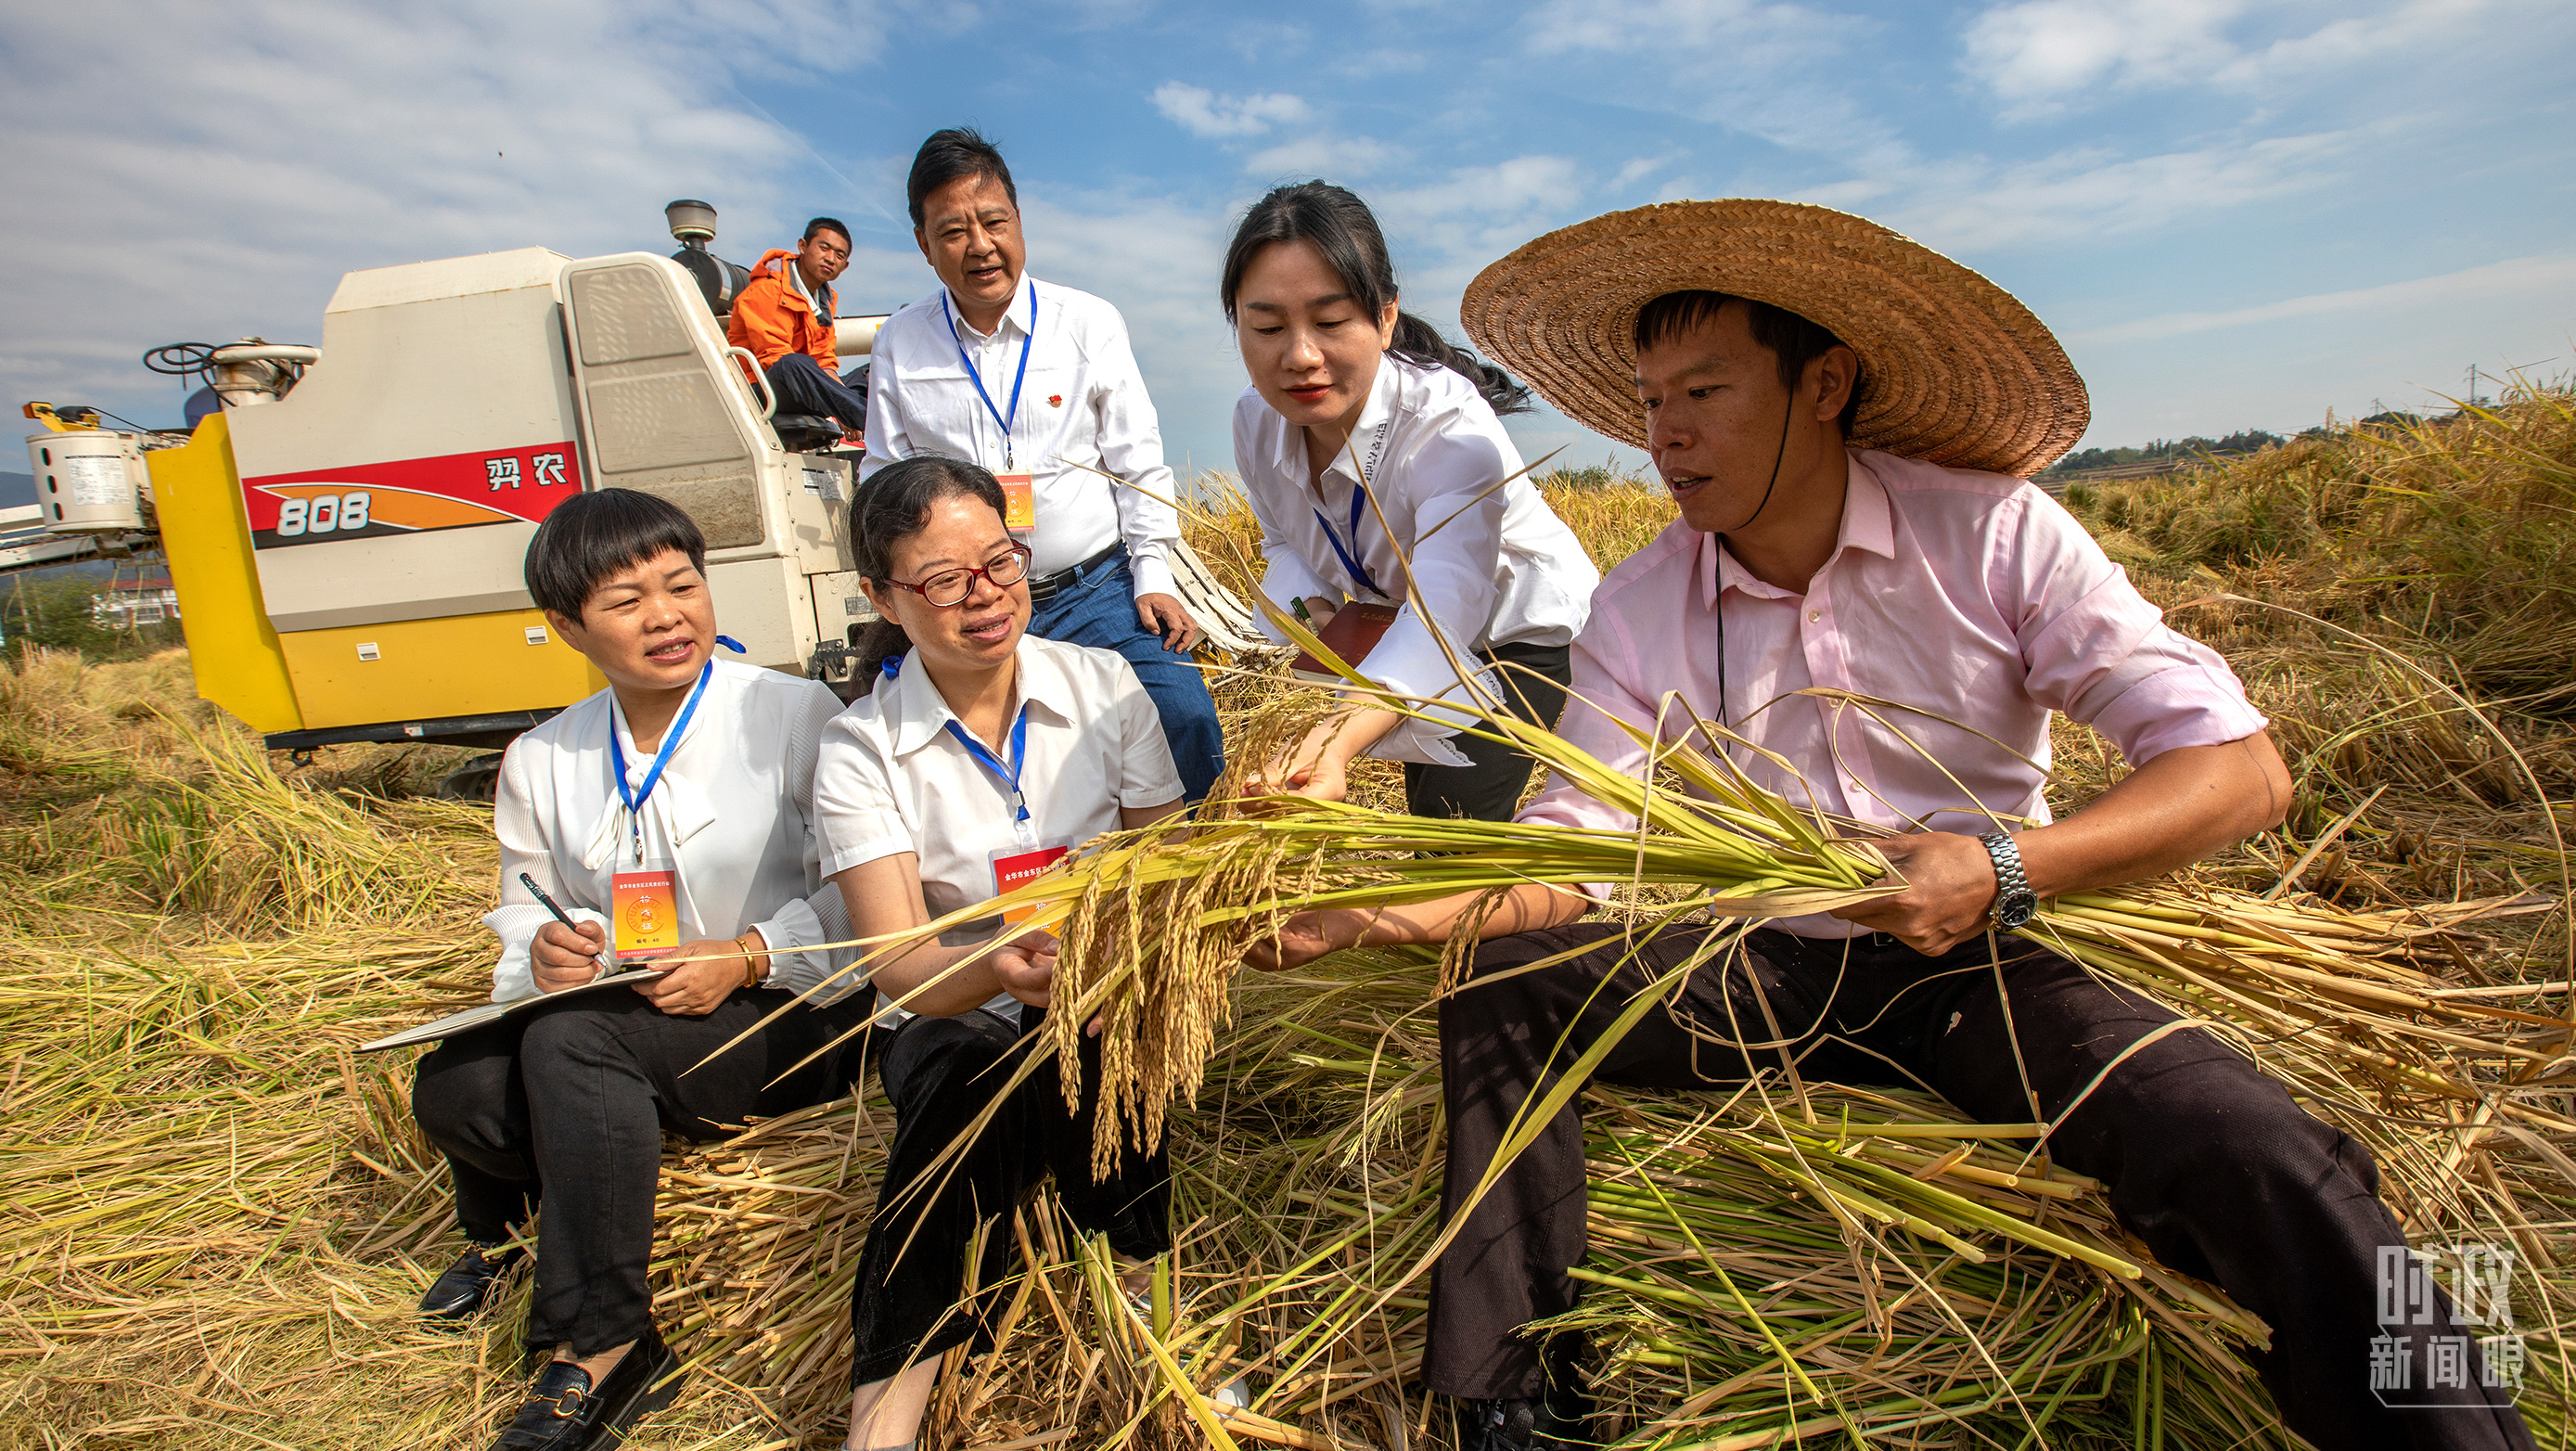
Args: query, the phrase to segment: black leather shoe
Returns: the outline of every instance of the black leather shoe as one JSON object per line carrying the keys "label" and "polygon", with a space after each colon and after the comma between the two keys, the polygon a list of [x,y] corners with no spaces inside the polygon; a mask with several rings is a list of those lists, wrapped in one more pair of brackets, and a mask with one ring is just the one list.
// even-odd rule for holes
{"label": "black leather shoe", "polygon": [[550,1361],[540,1372],[513,1421],[494,1445],[494,1451],[600,1451],[621,1444],[625,1433],[642,1416],[669,1404],[677,1388],[678,1359],[649,1328],[596,1386],[578,1364],[568,1361]]}
{"label": "black leather shoe", "polygon": [[497,1279],[523,1256],[524,1250],[514,1247],[487,1254],[482,1246],[471,1246],[433,1283],[420,1302],[420,1312],[425,1319],[442,1324],[460,1324],[476,1315],[484,1306]]}
{"label": "black leather shoe", "polygon": [[1594,1446],[1587,1429],[1588,1407],[1581,1405],[1581,1398],[1559,1391],[1546,1400],[1484,1400],[1469,1402],[1462,1418],[1462,1451],[1573,1451]]}

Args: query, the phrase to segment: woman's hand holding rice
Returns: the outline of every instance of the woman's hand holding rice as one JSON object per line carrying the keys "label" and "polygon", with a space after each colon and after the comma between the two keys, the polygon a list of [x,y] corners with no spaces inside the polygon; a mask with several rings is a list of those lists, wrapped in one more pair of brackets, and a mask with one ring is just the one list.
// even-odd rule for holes
{"label": "woman's hand holding rice", "polygon": [[993,971],[1001,989],[1019,1002],[1042,1009],[1048,1007],[1060,951],[1060,943],[1052,934],[1044,931],[1031,931],[995,950],[992,959]]}

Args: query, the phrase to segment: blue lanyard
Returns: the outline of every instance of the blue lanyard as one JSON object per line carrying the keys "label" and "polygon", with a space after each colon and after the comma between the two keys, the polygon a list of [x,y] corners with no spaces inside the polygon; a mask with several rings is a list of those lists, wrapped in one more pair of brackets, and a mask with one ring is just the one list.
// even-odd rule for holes
{"label": "blue lanyard", "polygon": [[973,759],[1007,784],[1017,808],[1016,822],[1027,822],[1030,814],[1021,786],[1021,769],[1025,762],[1027,707],[1024,701],[1010,735],[1011,761],[1007,766],[957,721],[953,718],[946,723],[946,729],[962,743]]}
{"label": "blue lanyard", "polygon": [[1013,467],[1012,434],[1034,334],[1036,315],[1035,289],[1033,280],[1028,284],[1032,318],[1024,335],[1023,346],[1011,395],[1009,415],[1005,416],[995,405],[974,362],[963,346],[946,289],[941,290],[943,314],[958,350],[960,358],[985,406],[1004,435],[1006,472]]}
{"label": "blue lanyard", "polygon": [[1357,556],[1359,547],[1359,528],[1368,497],[1365,485],[1355,484],[1352,498],[1350,527],[1352,542],[1350,547],[1345,547],[1319,508],[1313,512],[1333,549],[1348,573],[1361,587],[1381,598],[1391,598],[1375,582],[1372,574]]}
{"label": "blue lanyard", "polygon": [[640,865],[643,859],[643,849],[640,813],[658,783],[712,676],[711,660],[705,665],[681,712],[665,731],[659,749],[640,789],[630,789],[627,783],[627,765],[613,720],[610,731],[615,784],[630,816],[636,861]]}

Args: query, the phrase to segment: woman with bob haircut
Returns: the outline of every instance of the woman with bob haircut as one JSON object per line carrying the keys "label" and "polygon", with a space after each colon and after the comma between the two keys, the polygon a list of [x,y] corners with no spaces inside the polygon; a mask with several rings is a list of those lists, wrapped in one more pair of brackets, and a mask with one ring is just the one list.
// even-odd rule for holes
{"label": "woman with bob haircut", "polygon": [[[1233,418],[1236,464],[1263,532],[1264,593],[1281,612],[1303,612],[1320,628],[1347,601],[1398,609],[1392,625],[1356,668],[1395,696],[1475,707],[1481,698],[1543,728],[1557,722],[1570,676],[1569,645],[1585,621],[1599,575],[1580,542],[1543,502],[1497,416],[1526,408],[1528,393],[1500,370],[1447,343],[1426,321],[1402,312],[1387,246],[1372,212],[1354,193],[1318,180],[1275,189],[1248,210],[1225,257],[1220,297],[1251,379]],[[1405,762],[1407,809],[1417,816],[1510,819],[1533,764],[1512,746],[1456,733],[1469,715],[1445,710],[1439,722],[1363,704],[1341,711],[1267,765],[1259,784],[1333,800],[1345,795],[1347,762],[1361,753]],[[1460,666],[1483,678],[1476,690],[1459,679]]]}
{"label": "woman with bob haircut", "polygon": [[680,508],[642,492],[607,489],[566,498],[539,527],[525,556],[525,584],[554,631],[605,675],[610,686],[515,738],[502,763],[493,818],[501,856],[499,906],[484,919],[502,941],[492,996],[502,1002],[562,991],[658,955],[688,959],[654,982],[582,994],[448,1039],[418,1063],[412,1110],[426,1138],[447,1155],[468,1248],[421,1302],[425,1317],[454,1324],[474,1316],[518,1250],[502,1248],[543,1202],[527,1339],[535,1378],[514,1421],[495,1444],[507,1451],[572,1451],[612,1441],[672,1392],[679,1361],[654,1328],[647,1274],[664,1131],[706,1141],[742,1122],[838,1097],[858,1074],[867,999],[789,1010],[732,1051],[705,1061],[851,959],[811,949],[851,937],[839,894],[824,878],[811,800],[818,740],[840,703],[822,684],[715,658],[718,635],[701,531]]}
{"label": "woman with bob haircut", "polygon": [[[1097,834],[1164,821],[1182,810],[1184,791],[1152,699],[1119,653],[1030,636],[1029,550],[1004,529],[1005,494],[992,475],[974,463],[920,454],[879,470],[851,508],[862,587],[884,620],[862,647],[862,668],[875,685],[825,730],[814,790],[829,872],[861,938],[903,932],[991,898]],[[1105,1182],[1091,1177],[1092,1102],[1100,1077],[1096,1051],[1083,1053],[1084,1111],[1068,1114],[1054,1059],[1037,1068],[957,1159],[938,1162],[1014,1075],[1047,1012],[1058,943],[1043,931],[1017,935],[995,915],[874,963],[873,985],[910,1013],[881,1054],[881,1081],[899,1120],[873,1222],[853,1281],[853,1396],[848,1447],[877,1451],[914,1445],[943,1352],[985,1338],[991,1295],[1008,1271],[1011,1236],[984,1233],[974,1297],[964,1295],[966,1260],[984,1222],[1008,1213],[1051,1166],[1064,1204],[1082,1231],[1103,1233],[1132,1278],[1170,1245],[1164,1156],[1130,1152]]]}

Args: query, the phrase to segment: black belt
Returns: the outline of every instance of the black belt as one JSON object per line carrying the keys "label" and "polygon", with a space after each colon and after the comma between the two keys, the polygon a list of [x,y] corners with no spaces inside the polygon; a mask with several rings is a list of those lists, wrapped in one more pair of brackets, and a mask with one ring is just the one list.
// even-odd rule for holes
{"label": "black belt", "polygon": [[1120,551],[1124,544],[1116,541],[1089,557],[1060,571],[1042,576],[1032,576],[1027,580],[1033,604],[1043,604],[1074,584],[1081,573],[1105,562]]}

